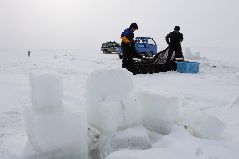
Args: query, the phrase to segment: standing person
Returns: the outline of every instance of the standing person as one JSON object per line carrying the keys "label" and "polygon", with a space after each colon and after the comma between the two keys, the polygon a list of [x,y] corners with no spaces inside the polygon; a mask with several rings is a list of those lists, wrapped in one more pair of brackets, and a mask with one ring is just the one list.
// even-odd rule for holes
{"label": "standing person", "polygon": [[121,37],[122,40],[121,45],[123,55],[122,64],[122,68],[125,68],[132,72],[135,70],[133,63],[133,58],[141,58],[143,57],[139,54],[137,52],[135,48],[134,33],[137,29],[138,31],[138,25],[136,23],[132,23],[129,28],[126,29],[122,32]]}
{"label": "standing person", "polygon": [[179,26],[175,26],[174,31],[169,33],[166,37],[166,41],[169,46],[169,56],[170,54],[169,58],[171,59],[171,57],[173,54],[173,52],[175,52],[175,56],[174,59],[177,58],[184,58],[182,51],[181,42],[182,42],[184,38],[183,39],[183,34],[178,31],[180,31],[180,27]]}
{"label": "standing person", "polygon": [[28,57],[30,57],[30,51],[28,51]]}

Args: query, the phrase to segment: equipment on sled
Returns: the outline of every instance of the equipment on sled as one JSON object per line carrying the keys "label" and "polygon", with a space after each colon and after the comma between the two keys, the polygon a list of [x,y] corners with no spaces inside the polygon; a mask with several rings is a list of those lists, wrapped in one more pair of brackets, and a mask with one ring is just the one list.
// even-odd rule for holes
{"label": "equipment on sled", "polygon": [[184,59],[182,58],[175,58],[175,53],[173,52],[169,53],[169,48],[166,48],[166,49],[158,53],[152,58],[148,57],[141,59],[133,58],[133,60],[132,62],[127,64],[127,66],[125,66],[126,69],[134,74],[144,74],[151,73],[149,74],[156,73],[170,71],[175,71],[177,68],[177,63],[176,65],[177,60],[180,61],[184,61]]}

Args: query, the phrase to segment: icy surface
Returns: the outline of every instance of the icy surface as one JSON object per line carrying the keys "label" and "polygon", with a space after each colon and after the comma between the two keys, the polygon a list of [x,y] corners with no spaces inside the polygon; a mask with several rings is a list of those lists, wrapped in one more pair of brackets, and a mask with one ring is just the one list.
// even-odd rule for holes
{"label": "icy surface", "polygon": [[[177,97],[181,106],[180,109],[183,112],[189,110],[194,113],[205,113],[222,121],[225,125],[224,130],[221,134],[219,139],[203,139],[193,136],[190,128],[185,129],[183,124],[178,130],[171,127],[171,131],[168,135],[164,135],[153,132],[150,133],[152,148],[145,150],[120,150],[110,155],[110,158],[141,159],[149,158],[154,159],[162,158],[167,159],[177,158],[178,159],[238,159],[239,153],[238,149],[239,141],[239,122],[237,98],[239,95],[239,66],[238,49],[218,48],[191,48],[191,53],[200,52],[200,58],[194,61],[200,62],[200,73],[192,75],[172,72],[142,75],[137,75],[132,77],[134,84],[134,89],[143,89],[150,92],[152,91],[162,95],[166,94]],[[31,57],[26,57],[27,50],[0,50],[0,132],[0,159],[22,159],[21,157],[28,139],[25,129],[25,124],[23,121],[23,107],[31,105],[31,99],[29,79],[29,72],[41,70],[53,71],[58,73],[64,81],[64,92],[63,103],[67,102],[67,108],[71,112],[81,111],[83,107],[86,110],[86,84],[90,73],[98,69],[117,69],[121,68],[121,62],[116,54],[102,54],[98,51],[80,50],[31,50]],[[54,151],[53,155],[48,153],[49,156],[60,154],[58,155],[63,155],[61,151]],[[73,102],[73,99],[78,99],[79,102]],[[97,115],[96,119],[101,119]],[[63,154],[68,154],[64,151]]]}

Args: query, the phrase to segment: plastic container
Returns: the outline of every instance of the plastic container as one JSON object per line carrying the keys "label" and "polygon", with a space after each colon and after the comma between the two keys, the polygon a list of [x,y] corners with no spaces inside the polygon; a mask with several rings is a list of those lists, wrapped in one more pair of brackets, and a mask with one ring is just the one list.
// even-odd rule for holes
{"label": "plastic container", "polygon": [[199,71],[199,64],[201,63],[195,62],[177,62],[177,72],[184,73],[198,73]]}

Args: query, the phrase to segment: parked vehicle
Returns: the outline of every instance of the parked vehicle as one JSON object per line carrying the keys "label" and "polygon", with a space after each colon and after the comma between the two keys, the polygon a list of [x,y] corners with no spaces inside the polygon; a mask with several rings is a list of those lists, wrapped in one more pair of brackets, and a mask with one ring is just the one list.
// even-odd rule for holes
{"label": "parked vehicle", "polygon": [[120,51],[121,51],[121,47],[119,43],[118,45],[118,43],[114,41],[112,43],[111,41],[109,42],[103,43],[101,47],[101,51],[104,51],[102,52],[106,54],[111,53],[116,53]]}
{"label": "parked vehicle", "polygon": [[136,37],[135,40],[135,47],[136,49],[139,53],[144,55],[145,56],[153,56],[157,54],[157,47],[156,43],[153,38],[149,37]]}
{"label": "parked vehicle", "polygon": [[[149,57],[151,57],[157,54],[157,45],[153,38],[149,37],[136,37],[135,40],[135,47],[138,52],[143,55]],[[119,53],[118,51],[119,57],[120,58],[122,58],[122,51],[120,51]]]}

